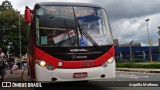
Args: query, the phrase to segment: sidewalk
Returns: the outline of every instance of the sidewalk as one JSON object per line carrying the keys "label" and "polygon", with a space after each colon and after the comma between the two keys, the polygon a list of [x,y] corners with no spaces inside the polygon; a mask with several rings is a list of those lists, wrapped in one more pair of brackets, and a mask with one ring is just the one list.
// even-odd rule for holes
{"label": "sidewalk", "polygon": [[123,71],[134,72],[138,72],[151,73],[160,73],[160,69],[142,69],[130,68],[116,68],[117,71]]}
{"label": "sidewalk", "polygon": [[17,70],[12,72],[14,73],[10,74],[10,70],[6,70],[6,75],[4,77],[4,81],[21,81],[21,77],[23,70]]}
{"label": "sidewalk", "polygon": [[14,73],[10,74],[10,70],[6,70],[6,75],[4,77],[4,81],[30,81],[30,80],[27,74],[27,70],[21,69],[23,70],[17,70],[12,72]]}

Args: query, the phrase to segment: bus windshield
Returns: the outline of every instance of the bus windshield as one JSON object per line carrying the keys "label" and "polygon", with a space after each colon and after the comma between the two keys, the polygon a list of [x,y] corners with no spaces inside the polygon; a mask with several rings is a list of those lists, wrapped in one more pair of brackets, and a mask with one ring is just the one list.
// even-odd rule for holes
{"label": "bus windshield", "polygon": [[[111,32],[108,20],[104,9],[97,7],[89,7],[71,6],[39,6],[36,10],[36,20],[36,43],[38,46],[42,46],[65,47],[69,47],[88,46],[94,46],[93,41],[99,46],[110,45],[114,44],[113,43]],[[85,36],[81,31],[79,30],[83,30],[84,33],[85,31]],[[89,36],[90,38],[87,37]],[[91,37],[91,41],[90,39]]]}

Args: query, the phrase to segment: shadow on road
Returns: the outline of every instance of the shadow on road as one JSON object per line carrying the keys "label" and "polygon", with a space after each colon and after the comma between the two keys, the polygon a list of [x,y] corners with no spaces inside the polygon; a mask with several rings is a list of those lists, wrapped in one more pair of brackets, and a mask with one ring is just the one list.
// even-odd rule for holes
{"label": "shadow on road", "polygon": [[56,90],[67,90],[65,89],[70,90],[70,89],[75,90],[106,90],[106,88],[102,87],[99,85],[97,85],[91,82],[87,81],[81,81],[77,82],[65,82],[51,83],[42,84],[43,87],[41,88],[34,88],[37,90],[41,89],[42,90],[46,89],[44,88],[49,88],[53,90],[53,89]]}

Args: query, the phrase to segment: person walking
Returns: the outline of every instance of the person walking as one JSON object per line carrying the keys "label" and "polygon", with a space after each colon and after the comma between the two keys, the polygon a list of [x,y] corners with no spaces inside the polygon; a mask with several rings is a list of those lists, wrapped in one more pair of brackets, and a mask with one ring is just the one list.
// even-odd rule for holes
{"label": "person walking", "polygon": [[10,72],[12,75],[12,67],[13,67],[15,63],[14,59],[10,54],[8,60],[9,67],[11,71]]}
{"label": "person walking", "polygon": [[6,65],[4,60],[6,57],[4,53],[2,52],[2,48],[0,48],[0,75],[2,75],[1,80],[4,81],[4,75],[6,75],[6,73],[5,69]]}

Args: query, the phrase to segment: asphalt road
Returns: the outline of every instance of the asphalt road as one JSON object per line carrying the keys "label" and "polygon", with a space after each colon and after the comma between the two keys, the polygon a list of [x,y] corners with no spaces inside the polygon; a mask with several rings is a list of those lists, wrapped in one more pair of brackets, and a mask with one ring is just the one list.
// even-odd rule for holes
{"label": "asphalt road", "polygon": [[117,71],[116,74],[116,78],[114,79],[107,79],[110,81],[160,81],[160,73],[147,73],[135,72],[131,72]]}
{"label": "asphalt road", "polygon": [[[116,78],[112,79],[100,80],[91,80],[87,82],[72,82],[54,83],[50,83],[42,84],[42,88],[0,88],[0,90],[46,90],[44,89],[51,90],[49,89],[56,90],[75,90],[160,90],[160,73],[149,73],[131,72],[117,71],[116,74]],[[23,74],[24,76],[22,77],[19,72],[19,76],[15,75],[17,81],[18,80],[29,81],[26,70]],[[15,79],[13,79],[7,80],[7,77],[6,80],[6,81],[15,80]],[[159,87],[155,86],[158,85]]]}
{"label": "asphalt road", "polygon": [[[50,87],[51,88],[56,87],[57,89],[61,88],[59,89],[65,88],[63,89],[67,88],[78,89],[83,90],[81,89],[89,90],[87,89],[94,90],[92,89],[98,90],[96,89],[101,90],[160,90],[160,74],[156,73],[147,73],[133,72],[129,72],[117,71],[116,74],[116,78],[112,79],[100,80],[92,80],[88,82],[74,82],[57,83],[55,84],[51,83],[47,84],[43,84],[45,88],[46,87]],[[154,85],[157,87],[152,86]],[[156,86],[157,84],[159,87]],[[149,86],[146,86],[147,85]]]}

